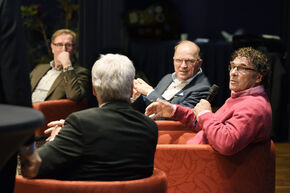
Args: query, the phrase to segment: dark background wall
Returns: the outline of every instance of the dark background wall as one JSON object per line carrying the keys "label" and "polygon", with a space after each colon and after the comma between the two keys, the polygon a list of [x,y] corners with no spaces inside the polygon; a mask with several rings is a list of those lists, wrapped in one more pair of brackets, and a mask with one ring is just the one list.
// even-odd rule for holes
{"label": "dark background wall", "polygon": [[[222,104],[228,96],[228,75],[225,70],[232,50],[232,43],[225,41],[221,34],[221,29],[229,33],[233,33],[242,28],[244,34],[260,35],[265,34],[276,35],[282,38],[280,42],[285,49],[285,52],[278,56],[278,63],[283,69],[283,73],[278,74],[275,72],[279,80],[275,87],[278,87],[278,93],[270,94],[276,96],[273,108],[273,119],[272,139],[279,141],[290,140],[289,85],[289,72],[290,60],[285,53],[289,53],[290,45],[289,35],[290,31],[289,25],[290,15],[289,13],[290,7],[288,0],[260,0],[256,1],[248,0],[239,0],[235,1],[223,0],[218,1],[202,0],[174,0],[162,1],[171,4],[174,9],[173,13],[177,12],[179,16],[179,23],[175,27],[178,34],[167,37],[141,37],[132,36],[132,33],[128,27],[126,20],[128,11],[138,11],[147,9],[153,4],[159,3],[161,1],[145,0],[141,1],[129,0],[120,1],[114,0],[80,0],[80,59],[83,65],[90,68],[98,57],[100,53],[117,52],[128,55],[133,61],[136,67],[137,71],[143,71],[151,84],[155,86],[164,74],[172,72],[172,63],[173,45],[180,39],[180,33],[188,33],[188,40],[196,40],[196,38],[206,38],[211,41],[205,44],[201,44],[202,51],[205,50],[206,54],[205,58],[206,72],[213,83],[218,82],[222,88],[222,93],[218,105]],[[225,65],[217,61],[224,61]],[[169,25],[165,26],[168,30]]]}
{"label": "dark background wall", "polygon": [[[79,58],[80,64],[90,69],[100,54],[111,52],[125,54],[133,61],[139,76],[146,78],[151,85],[155,86],[164,75],[173,71],[172,59],[174,46],[180,39],[180,33],[188,33],[188,39],[194,41],[198,38],[206,38],[209,42],[198,42],[203,56],[203,69],[211,82],[220,85],[220,91],[214,103],[215,106],[221,106],[229,95],[227,66],[232,52],[235,47],[233,43],[225,40],[221,33],[222,29],[232,35],[239,29],[244,34],[258,36],[265,34],[275,35],[281,38],[278,45],[282,49],[271,51],[274,55],[272,65],[273,69],[272,88],[270,95],[273,111],[273,122],[272,137],[278,141],[290,140],[290,75],[290,59],[289,55],[290,47],[290,5],[289,0],[238,0],[234,1],[224,0],[215,1],[209,0],[166,0],[162,1],[154,0],[66,0],[69,4],[71,9],[75,8],[71,5],[77,5],[78,9],[74,10],[68,27],[78,32],[80,37],[79,46]],[[36,3],[37,14],[25,19],[26,22],[32,21],[33,26],[30,26],[26,32],[29,42],[28,47],[32,67],[36,64],[51,59],[42,34],[39,28],[38,22],[44,23],[44,30],[49,39],[54,30],[65,27],[65,18],[67,14],[59,0],[22,0],[23,4],[29,6]],[[144,22],[148,21],[148,12],[156,12],[156,5],[166,5],[164,10],[165,21],[156,25],[129,25],[128,13],[134,12],[143,15]],[[95,100],[92,96],[91,105],[95,105]],[[270,43],[266,47],[275,45]]]}

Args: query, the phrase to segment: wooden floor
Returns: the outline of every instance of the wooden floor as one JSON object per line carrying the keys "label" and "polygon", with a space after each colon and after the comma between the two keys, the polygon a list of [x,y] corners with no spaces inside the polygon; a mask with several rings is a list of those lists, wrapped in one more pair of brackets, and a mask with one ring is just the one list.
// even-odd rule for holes
{"label": "wooden floor", "polygon": [[275,143],[276,151],[276,193],[290,193],[290,143]]}

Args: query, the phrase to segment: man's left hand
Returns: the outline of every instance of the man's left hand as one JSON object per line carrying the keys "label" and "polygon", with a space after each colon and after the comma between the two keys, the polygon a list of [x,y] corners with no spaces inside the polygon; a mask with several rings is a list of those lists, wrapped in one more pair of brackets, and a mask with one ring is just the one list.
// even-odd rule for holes
{"label": "man's left hand", "polygon": [[32,178],[36,176],[37,176],[38,172],[39,169],[42,161],[40,157],[36,151],[35,151],[31,154],[21,154],[21,170],[22,176],[26,177],[27,178]]}

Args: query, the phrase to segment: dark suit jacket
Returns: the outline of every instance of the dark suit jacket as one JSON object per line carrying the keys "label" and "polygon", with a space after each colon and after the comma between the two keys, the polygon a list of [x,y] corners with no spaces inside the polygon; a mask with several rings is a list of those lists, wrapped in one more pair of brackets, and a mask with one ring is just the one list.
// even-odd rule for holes
{"label": "dark suit jacket", "polygon": [[0,103],[9,104],[19,105],[24,106],[31,106],[31,96],[29,74],[29,66],[27,62],[26,49],[23,28],[20,16],[19,5],[20,5],[19,1],[13,0],[9,1],[4,0],[0,0]]}
{"label": "dark suit jacket", "polygon": [[[74,70],[63,72],[60,74],[51,87],[45,100],[66,99],[76,100],[80,100],[87,96],[87,92],[89,91],[90,84],[91,84],[89,71],[85,68],[78,66],[74,66]],[[52,67],[48,64],[38,64],[33,70],[30,74],[31,86],[32,92],[33,92],[41,79],[51,68]]]}
{"label": "dark suit jacket", "polygon": [[[20,1],[16,0],[0,0],[0,104],[8,104],[26,106],[31,107],[31,93],[29,75],[29,67],[26,56],[26,51],[23,27],[21,20],[20,9]],[[12,152],[16,154],[10,158],[6,165],[0,168],[0,175],[1,193],[13,193],[15,174],[17,159],[16,152]],[[0,138],[1,142],[5,141],[3,144],[10,141],[11,147],[14,145],[13,141],[24,141],[28,136],[19,134],[17,138]],[[2,148],[8,149],[1,144],[0,153],[0,160],[5,156],[8,157],[8,155],[1,155]],[[33,142],[33,137],[31,137],[27,144]]]}
{"label": "dark suit jacket", "polygon": [[[201,99],[206,98],[209,93],[210,84],[207,78],[202,71],[201,73],[196,76],[193,80],[180,91],[170,100],[168,102],[191,108],[195,107],[195,106],[200,100]],[[153,92],[152,92],[147,96],[142,95],[133,103],[132,104],[133,107],[141,112],[145,111],[146,106],[150,104],[150,102],[156,101],[158,97],[159,98],[165,100],[162,96],[164,92],[169,86],[173,81],[172,76],[172,74],[167,74],[167,75],[163,77],[156,87],[155,87]]]}
{"label": "dark suit jacket", "polygon": [[71,114],[65,121],[65,125],[54,140],[43,145],[38,152],[43,161],[37,178],[52,178],[64,180],[128,180],[142,178],[150,176],[153,170],[154,157],[158,135],[158,128],[153,120],[138,112],[132,109],[129,103],[125,102],[112,102],[106,104],[100,108],[92,108]]}

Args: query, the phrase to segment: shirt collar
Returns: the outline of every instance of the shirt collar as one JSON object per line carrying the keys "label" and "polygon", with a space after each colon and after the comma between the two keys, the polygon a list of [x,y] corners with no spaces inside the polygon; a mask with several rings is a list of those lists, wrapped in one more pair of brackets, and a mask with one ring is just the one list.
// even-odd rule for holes
{"label": "shirt collar", "polygon": [[231,93],[231,97],[233,98],[249,95],[257,95],[265,93],[265,90],[263,85],[261,85],[251,88],[241,91],[237,92],[232,91]]}

